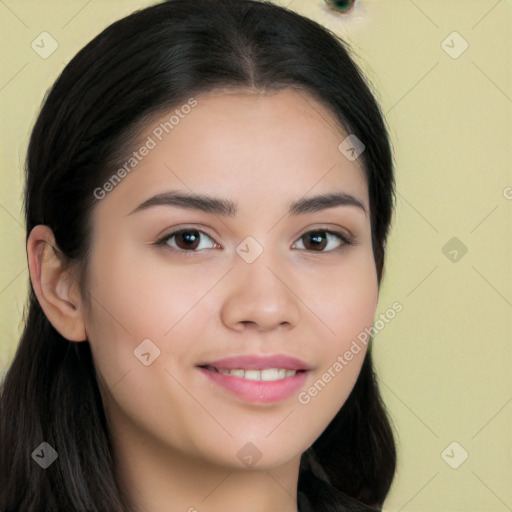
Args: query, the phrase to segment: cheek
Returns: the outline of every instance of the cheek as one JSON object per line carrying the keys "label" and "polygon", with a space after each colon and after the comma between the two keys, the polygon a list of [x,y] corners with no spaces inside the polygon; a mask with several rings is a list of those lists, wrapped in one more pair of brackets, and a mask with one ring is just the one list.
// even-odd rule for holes
{"label": "cheek", "polygon": [[91,287],[101,306],[97,319],[103,324],[118,324],[112,326],[117,330],[121,330],[129,334],[133,341],[149,338],[160,339],[176,324],[207,291],[212,280],[202,273],[198,266],[175,265],[165,264],[165,257],[155,253],[148,257],[153,248],[143,248],[144,254],[139,250],[128,246],[118,250],[112,249],[96,256],[91,277]]}
{"label": "cheek", "polygon": [[203,276],[194,266],[158,264],[158,258],[141,257],[139,250],[120,244],[106,245],[104,250],[96,252],[91,259],[89,281],[92,298],[92,309],[86,324],[87,331],[97,368],[109,385],[116,382],[134,368],[138,369],[140,365],[133,351],[145,340],[150,339],[160,351],[160,362],[170,356],[165,354],[168,341],[175,326],[179,328],[182,320],[188,320],[187,316],[214,283],[212,276]]}
{"label": "cheek", "polygon": [[109,385],[115,383],[139,363],[135,358],[134,351],[144,339],[159,340],[172,325],[176,311],[179,307],[171,302],[178,300],[173,292],[165,294],[164,282],[151,265],[147,264],[145,259],[138,257],[135,250],[118,239],[111,238],[110,243],[100,240],[96,242],[96,249],[90,260],[89,283],[91,294],[91,312],[86,321],[86,328],[93,353],[96,367]]}
{"label": "cheek", "polygon": [[310,274],[305,272],[302,295],[305,301],[321,322],[319,324],[325,334],[325,351],[330,352],[341,349],[362,331],[372,325],[377,306],[378,294],[378,285],[373,254],[365,250],[353,250],[346,258],[342,257],[328,268],[320,267]]}
{"label": "cheek", "polygon": [[326,425],[337,413],[348,397],[357,379],[366,354],[369,337],[367,333],[373,324],[377,305],[378,293],[378,285],[373,255],[360,251],[343,260],[330,272],[317,274],[314,288],[310,288],[307,296],[311,305],[311,310],[315,312],[321,321],[316,323],[322,331],[321,341],[318,345],[318,359],[321,363],[314,376],[298,396],[298,402],[312,414],[317,416],[317,420],[306,420],[311,422],[310,429],[321,428],[316,434],[320,435],[322,425]]}

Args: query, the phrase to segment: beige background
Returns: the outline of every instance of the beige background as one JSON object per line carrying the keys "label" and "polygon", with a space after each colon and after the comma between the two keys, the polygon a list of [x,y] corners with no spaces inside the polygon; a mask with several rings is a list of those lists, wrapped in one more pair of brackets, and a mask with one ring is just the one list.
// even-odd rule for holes
{"label": "beige background", "polygon": [[[358,62],[368,74],[387,118],[395,152],[398,196],[397,209],[389,244],[387,268],[380,296],[380,313],[399,300],[404,309],[375,337],[375,358],[383,394],[398,433],[400,467],[385,507],[385,511],[496,512],[512,510],[512,440],[511,331],[512,317],[511,270],[511,227],[512,187],[511,164],[512,78],[512,2],[504,0],[456,1],[396,0],[360,1],[351,15],[338,16],[327,10],[321,0],[275,1],[319,21],[350,41]],[[1,150],[0,221],[0,373],[4,372],[14,353],[22,327],[22,315],[28,284],[21,205],[22,169],[28,137],[44,94],[68,61],[87,42],[112,21],[153,2],[140,0],[120,1],[26,1],[0,0],[1,61],[0,66]],[[45,30],[58,42],[58,49],[44,60],[30,46]],[[466,451],[469,457],[455,470],[450,465],[459,465]]]}

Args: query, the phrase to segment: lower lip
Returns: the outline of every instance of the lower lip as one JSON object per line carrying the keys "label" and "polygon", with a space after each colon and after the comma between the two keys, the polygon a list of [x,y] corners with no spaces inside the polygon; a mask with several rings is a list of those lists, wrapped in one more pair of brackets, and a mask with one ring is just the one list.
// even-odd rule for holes
{"label": "lower lip", "polygon": [[274,381],[258,381],[246,379],[230,375],[226,375],[203,368],[199,368],[209,379],[235,394],[239,397],[247,401],[263,403],[271,403],[286,399],[304,385],[308,371],[298,373],[294,376]]}

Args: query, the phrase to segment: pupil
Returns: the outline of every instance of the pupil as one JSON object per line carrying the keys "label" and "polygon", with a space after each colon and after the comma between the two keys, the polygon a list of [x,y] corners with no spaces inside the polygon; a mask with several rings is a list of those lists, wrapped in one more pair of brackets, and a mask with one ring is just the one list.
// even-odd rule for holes
{"label": "pupil", "polygon": [[184,231],[179,235],[178,239],[183,238],[181,239],[185,239],[185,246],[188,248],[194,248],[197,246],[197,242],[194,246],[193,244],[198,241],[199,237],[197,235],[198,231]]}
{"label": "pupil", "polygon": [[308,237],[312,240],[314,240],[313,244],[313,248],[314,247],[322,249],[325,247],[325,240],[322,244],[322,239],[327,237],[323,236],[322,236],[321,232],[318,233],[312,234]]}

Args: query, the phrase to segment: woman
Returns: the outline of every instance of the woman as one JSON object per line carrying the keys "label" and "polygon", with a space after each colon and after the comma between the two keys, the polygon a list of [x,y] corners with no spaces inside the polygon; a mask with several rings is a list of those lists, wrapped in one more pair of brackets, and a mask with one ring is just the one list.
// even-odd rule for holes
{"label": "woman", "polygon": [[380,510],[395,473],[396,453],[392,430],[381,400],[367,342],[355,343],[373,325],[392,211],[394,187],[391,149],[381,111],[343,42],[316,23],[273,4],[249,0],[176,0],[149,7],[112,24],[77,54],[52,87],[33,130],[28,150],[25,201],[28,261],[31,281],[29,309],[20,345],[2,384],[0,447],[0,511],[282,511]]}

